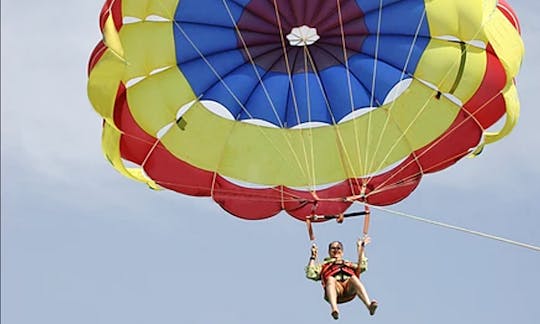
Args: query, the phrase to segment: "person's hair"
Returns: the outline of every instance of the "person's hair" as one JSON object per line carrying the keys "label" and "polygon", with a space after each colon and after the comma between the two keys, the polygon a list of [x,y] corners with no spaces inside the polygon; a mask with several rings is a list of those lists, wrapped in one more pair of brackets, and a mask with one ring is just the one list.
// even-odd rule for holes
{"label": "person's hair", "polygon": [[328,246],[328,250],[330,250],[331,246],[336,243],[340,246],[341,250],[343,250],[343,246],[342,242],[338,241],[332,241],[334,242],[330,242]]}

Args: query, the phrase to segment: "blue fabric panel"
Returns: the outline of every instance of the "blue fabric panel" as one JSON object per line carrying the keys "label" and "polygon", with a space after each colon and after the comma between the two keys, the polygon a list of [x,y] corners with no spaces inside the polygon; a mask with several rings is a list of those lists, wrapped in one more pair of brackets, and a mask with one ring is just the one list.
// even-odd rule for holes
{"label": "blue fabric panel", "polygon": [[187,22],[194,22],[202,24],[209,24],[234,27],[229,12],[227,11],[227,7],[229,8],[235,21],[237,21],[242,13],[245,4],[249,2],[249,0],[226,1],[227,6],[220,0],[180,0],[174,17],[175,21],[180,23]]}
{"label": "blue fabric panel", "polygon": [[[375,11],[379,12],[378,11],[380,6],[382,1],[382,6],[383,8],[398,2],[412,2],[414,1],[404,0],[356,0],[356,2],[360,8],[361,8],[364,13],[369,13]],[[419,1],[422,2],[423,4],[423,1]]]}
{"label": "blue fabric panel", "polygon": [[[310,72],[306,89],[306,76],[304,72],[292,76],[297,105],[294,104],[288,76],[283,73],[266,71],[260,67],[258,76],[239,48],[239,42],[233,23],[225,5],[219,0],[181,0],[175,15],[174,33],[177,59],[179,66],[197,95],[202,95],[203,99],[215,100],[225,106],[236,119],[258,118],[282,127],[290,127],[312,120],[331,124],[338,121],[355,109],[380,105],[391,89],[402,79],[407,78],[402,72],[406,65],[406,74],[413,74],[424,50],[429,41],[429,27],[424,16],[424,0],[382,0],[382,18],[378,44],[376,36],[380,1],[368,0],[355,0],[366,14],[365,21],[370,34],[363,42],[361,52],[349,58],[352,93],[350,93],[345,66],[338,64],[319,71],[319,75]],[[235,22],[239,20],[244,8],[251,0],[226,0]],[[373,90],[376,100],[371,99],[375,54],[378,46],[376,84]],[[419,36],[414,39],[419,23]],[[406,61],[412,46],[412,52],[408,62]],[[259,82],[259,76],[263,79],[264,87]],[[218,78],[223,78],[229,89]],[[319,84],[323,83],[324,91]],[[351,108],[351,95],[353,104]]]}
{"label": "blue fabric panel", "polygon": [[[176,47],[176,52],[177,62],[181,63],[202,57],[200,53],[206,57],[210,55],[237,48],[237,41],[234,29],[231,29],[218,26],[191,24],[181,24],[179,28],[175,26],[174,34]],[[212,37],[205,37],[205,35],[212,34]],[[183,33],[178,29],[182,27]],[[188,39],[184,34],[184,33],[188,35]]]}
{"label": "blue fabric panel", "polygon": [[[246,105],[251,113],[251,118],[244,112],[241,113],[239,119],[255,118],[264,120],[280,127],[284,127],[289,89],[289,79],[287,75],[279,73],[270,72],[263,77],[264,88],[259,84],[247,101]],[[270,102],[268,98],[270,98],[272,105]],[[267,95],[264,90],[269,94]]]}
{"label": "blue fabric panel", "polygon": [[369,106],[369,95],[370,95],[360,82],[352,75],[347,76],[347,72],[344,66],[336,66],[324,70],[320,74],[335,121],[336,123],[345,116],[353,111],[351,104],[351,92],[349,89],[348,77],[350,80],[354,111],[356,108]]}
{"label": "blue fabric panel", "polygon": [[[428,37],[430,35],[428,25],[427,18],[424,13],[424,1],[416,0],[411,0],[409,1],[400,1],[383,7],[382,10],[381,21],[379,29],[380,34],[414,35],[417,33],[418,25],[420,25],[419,35]],[[371,34],[377,34],[379,17],[379,9],[366,13],[365,22]],[[377,3],[379,1],[372,1]]]}
{"label": "blue fabric panel", "polygon": [[207,57],[206,56],[206,61],[201,58],[180,65],[180,69],[189,82],[196,95],[206,94],[204,93],[217,82],[219,82],[219,79],[216,73],[223,78],[231,73],[236,73],[235,69],[244,64],[244,60],[241,54],[236,51],[230,51]]}
{"label": "blue fabric panel", "polygon": [[356,55],[351,58],[349,66],[352,74],[368,89],[371,97],[372,92],[375,98],[372,102],[372,106],[380,106],[389,92],[401,79],[401,71],[381,61],[377,61],[375,80],[375,89],[372,89],[373,85],[373,76],[375,72],[374,59],[363,55]]}
{"label": "blue fabric panel", "polygon": [[[412,75],[416,69],[418,63],[430,39],[422,37],[415,39],[409,36],[393,35],[382,35],[379,38],[379,49],[377,55],[377,59],[383,61],[388,64],[393,66],[400,71],[404,70],[406,64],[407,66],[405,71]],[[377,40],[377,36],[369,36],[364,41],[361,52],[374,58],[376,52]],[[410,54],[409,60],[407,63],[407,58]],[[410,52],[412,46],[412,54]]]}
{"label": "blue fabric panel", "polygon": [[287,127],[292,127],[301,123],[312,121],[325,122],[331,124],[332,122],[323,94],[316,75],[312,73],[307,73],[307,85],[306,82],[306,73],[300,73],[293,75],[293,82],[296,101],[297,105],[295,107],[292,96],[292,92],[289,96],[287,108]]}
{"label": "blue fabric panel", "polygon": [[[228,109],[234,117],[238,116],[246,106],[244,104],[258,84],[259,80],[252,66],[248,64],[244,64],[232,73],[224,77],[224,80],[218,82],[203,95],[203,99],[207,99],[216,101],[220,103]],[[227,86],[225,88],[224,82]]]}

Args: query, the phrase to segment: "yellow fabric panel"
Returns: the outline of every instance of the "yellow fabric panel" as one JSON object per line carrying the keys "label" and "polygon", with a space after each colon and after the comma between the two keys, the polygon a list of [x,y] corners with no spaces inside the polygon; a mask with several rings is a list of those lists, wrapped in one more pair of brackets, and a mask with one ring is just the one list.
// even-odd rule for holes
{"label": "yellow fabric panel", "polygon": [[114,104],[116,97],[118,88],[125,70],[124,52],[119,35],[115,26],[111,15],[106,20],[103,32],[104,38],[104,42],[108,47],[103,55],[90,72],[87,88],[88,95],[94,109],[110,124],[114,126],[113,115]]}
{"label": "yellow fabric panel", "polygon": [[493,143],[508,135],[512,130],[516,124],[519,117],[520,105],[517,90],[514,84],[513,79],[517,74],[520,68],[524,54],[524,45],[519,33],[516,29],[500,11],[497,10],[485,17],[484,29],[489,41],[505,69],[508,80],[507,86],[503,91],[506,107],[506,118],[503,127],[497,132],[485,132],[483,141],[475,150],[471,156],[479,155],[482,151],[485,145]]}
{"label": "yellow fabric panel", "polygon": [[183,130],[175,125],[167,132],[161,140],[164,146],[174,155],[202,169],[216,171],[222,153],[222,149],[233,126],[234,122],[221,118],[205,109],[197,102],[182,116]]}
{"label": "yellow fabric panel", "polygon": [[512,81],[510,82],[506,89],[502,92],[505,100],[506,106],[506,118],[505,123],[501,130],[497,132],[491,133],[492,132],[485,133],[484,140],[485,143],[488,144],[495,142],[501,139],[510,133],[516,124],[519,117],[520,110],[520,106],[517,89]]}
{"label": "yellow fabric panel", "polygon": [[[237,178],[252,182],[278,185],[279,179],[283,180],[293,186],[307,186],[316,184],[320,180],[326,183],[338,173],[343,180],[344,175],[339,163],[339,154],[337,150],[335,134],[330,126],[325,131],[321,128],[288,130],[282,130],[274,128],[265,128],[237,122],[232,129],[222,153],[218,169],[220,173],[233,175]],[[326,172],[322,178],[318,173]],[[325,135],[321,136],[320,131],[324,131]]]}
{"label": "yellow fabric panel", "polygon": [[397,161],[410,154],[411,148],[402,133],[397,124],[393,122],[393,114],[401,108],[397,101],[405,100],[407,97],[402,95],[392,106],[386,105],[370,112],[370,113],[352,121],[340,124],[338,129],[342,142],[341,150],[346,158],[345,162],[348,169],[348,176],[351,177],[368,175],[381,169],[388,165]]}
{"label": "yellow fabric panel", "polygon": [[462,40],[467,41],[478,39],[485,39],[482,33],[481,27],[484,18],[483,13],[487,10],[491,12],[495,7],[495,2],[492,0],[488,1],[478,0],[426,0],[426,14],[430,28],[430,32],[433,37],[450,35],[455,36]]}
{"label": "yellow fabric panel", "polygon": [[[413,150],[422,147],[440,135],[452,123],[458,110],[454,104],[442,96],[433,106],[435,91],[414,80],[411,88],[390,106],[374,110],[368,115],[331,127],[321,127],[309,129],[288,129],[270,128],[224,119],[209,111],[197,102],[183,117],[184,129],[173,126],[162,139],[162,143],[175,156],[193,165],[209,171],[217,171],[226,176],[249,182],[271,185],[283,184],[296,187],[330,183],[352,176],[362,176],[373,173],[406,157]],[[367,137],[368,122],[370,133]]]}
{"label": "yellow fabric panel", "polygon": [[155,190],[160,188],[155,182],[146,176],[141,168],[126,168],[120,154],[120,138],[121,134],[118,130],[107,123],[104,123],[102,138],[102,148],[108,161],[113,165],[113,167],[126,177],[145,183],[151,188]]}
{"label": "yellow fabric panel", "polygon": [[468,101],[474,94],[483,80],[487,61],[484,50],[471,46],[466,46],[465,53],[465,65],[460,79],[456,80],[459,75],[459,70],[462,58],[462,50],[459,43],[451,42],[442,40],[432,39],[426,48],[419,62],[417,69],[414,74],[415,77],[429,82],[436,86],[443,92],[448,93],[453,87],[456,81],[458,82],[453,94],[463,102]]}
{"label": "yellow fabric panel", "polygon": [[123,26],[120,32],[120,39],[124,48],[126,64],[126,70],[123,79],[124,82],[137,77],[144,77],[150,75],[151,72],[157,69],[174,66],[176,65],[176,57],[174,51],[174,42],[173,29],[170,23],[164,22],[144,22],[130,23]]}
{"label": "yellow fabric panel", "polygon": [[[487,57],[485,51],[476,47],[467,45],[465,55],[466,55],[465,64],[462,75],[457,84],[457,88],[452,93],[464,103],[471,99],[483,81],[483,80],[487,66]],[[461,63],[455,62],[457,66]]]}
{"label": "yellow fabric panel", "polygon": [[[444,96],[436,99],[436,92],[419,81],[414,80],[411,85],[403,95],[397,100],[391,110],[391,121],[396,124],[405,136],[410,146],[412,151],[424,146],[443,133],[451,124],[455,118],[460,108]],[[390,143],[396,142],[395,139],[389,138]]]}
{"label": "yellow fabric panel", "polygon": [[178,4],[179,0],[138,0],[134,1],[122,1],[122,11],[124,16],[130,17],[134,17],[138,18],[143,19],[151,15],[159,16],[164,18],[168,18],[172,20],[173,16]]}
{"label": "yellow fabric panel", "polygon": [[[183,117],[185,124],[184,130],[174,126],[162,139],[162,143],[176,156],[206,170],[217,171],[226,176],[254,183],[273,185],[284,184],[292,186],[304,186],[313,185],[315,180],[320,183],[326,183],[345,178],[340,161],[335,134],[333,127],[326,127],[310,129],[283,129],[266,127],[224,119],[207,110],[199,104],[195,104]],[[324,177],[318,178],[321,168],[330,172]],[[312,170],[312,163],[315,163],[316,175],[311,174]],[[311,158],[315,157],[316,161]]]}
{"label": "yellow fabric panel", "polygon": [[119,58],[123,58],[124,53],[120,39],[113,20],[112,15],[109,15],[105,23],[104,30],[103,29],[104,42],[110,50],[112,50]]}
{"label": "yellow fabric panel", "polygon": [[171,122],[175,122],[177,112],[183,105],[196,99],[195,95],[184,77],[175,66],[159,73],[154,74],[148,77],[131,87],[127,91],[127,97],[131,112],[138,124],[150,135],[155,136],[159,130]]}
{"label": "yellow fabric panel", "polygon": [[489,38],[489,41],[503,65],[510,79],[515,77],[519,71],[524,53],[524,47],[523,42],[518,32],[515,28],[500,11],[497,10],[488,20],[485,25],[485,31]]}
{"label": "yellow fabric panel", "polygon": [[[265,127],[225,119],[210,112],[199,103],[195,103],[182,118],[183,128],[173,125],[160,141],[175,156],[197,167],[243,181],[261,184],[300,187],[331,183],[350,177],[360,177],[378,172],[408,156],[411,152],[428,144],[449,128],[460,107],[443,96],[436,98],[436,91],[417,80],[413,80],[409,88],[396,100],[359,118],[334,126],[305,129],[282,129]],[[116,169],[130,178],[147,183],[152,188],[159,188],[154,182],[146,177],[141,168],[127,168],[120,156],[119,147],[121,133],[114,127],[113,114],[114,102],[119,84],[137,78],[143,79],[127,88],[127,98],[131,112],[139,126],[154,137],[165,126],[175,122],[178,109],[196,98],[188,82],[176,66],[172,22],[141,21],[124,25],[118,34],[110,16],[105,24],[104,37],[109,48],[91,72],[88,84],[89,97],[96,111],[106,119],[103,132],[102,145],[106,156]],[[479,39],[490,42],[508,70],[509,80],[517,74],[523,53],[523,44],[514,28],[495,8],[496,0],[426,0],[426,12],[432,36],[454,36],[465,41]],[[468,101],[476,91],[482,80],[486,66],[485,50],[466,45],[464,62],[461,44],[452,41],[431,39],[421,58],[414,76],[435,85],[443,92],[451,92],[463,102]],[[141,1],[123,1],[123,15],[143,19],[151,15],[172,19],[179,0]],[[506,123],[498,133],[486,133],[484,143],[493,142],[508,134],[515,125],[519,112],[519,103],[514,85],[509,83],[504,92],[507,109]]]}
{"label": "yellow fabric panel", "polygon": [[93,107],[107,122],[107,123],[114,124],[113,117],[113,112],[115,100],[120,82],[124,69],[124,63],[114,54],[109,50],[107,50],[91,71],[89,77],[87,88],[88,97],[91,102]]}

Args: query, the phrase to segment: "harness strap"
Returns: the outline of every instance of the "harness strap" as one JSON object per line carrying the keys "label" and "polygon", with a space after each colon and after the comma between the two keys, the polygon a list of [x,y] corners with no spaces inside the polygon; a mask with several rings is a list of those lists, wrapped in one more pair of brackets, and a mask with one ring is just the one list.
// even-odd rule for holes
{"label": "harness strap", "polygon": [[[308,230],[308,234],[311,241],[313,241],[316,239],[315,238],[312,226],[312,220],[316,220],[316,216],[315,214],[317,206],[317,200],[312,206],[311,212],[310,216],[306,217],[306,223]],[[316,194],[313,192],[312,194],[316,197]]]}
{"label": "harness strap", "polygon": [[[365,213],[363,228],[363,237],[365,238],[368,234],[370,219],[370,210],[368,205],[364,205],[364,209]],[[365,250],[365,245],[363,241],[360,248],[358,252],[358,267],[356,270],[356,274],[359,278],[361,271],[361,265],[363,258],[363,257]]]}
{"label": "harness strap", "polygon": [[321,280],[324,287],[325,285],[328,277],[333,276],[341,272],[349,276],[351,276],[355,274],[355,272],[352,268],[345,264],[327,263],[329,264],[324,264],[321,271]]}
{"label": "harness strap", "polygon": [[364,212],[365,218],[364,216],[363,233],[365,237],[368,233],[370,220],[370,209],[368,205],[364,205]]}
{"label": "harness strap", "polygon": [[306,219],[306,223],[308,231],[308,236],[309,234],[310,241],[314,241],[315,239],[315,237],[313,231],[311,219],[313,217],[309,216]]}

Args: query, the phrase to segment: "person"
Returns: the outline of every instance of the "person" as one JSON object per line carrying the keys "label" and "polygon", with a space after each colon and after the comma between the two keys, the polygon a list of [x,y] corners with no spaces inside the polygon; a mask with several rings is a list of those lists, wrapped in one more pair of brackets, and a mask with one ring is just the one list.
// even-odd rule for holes
{"label": "person", "polygon": [[367,259],[364,254],[364,246],[370,242],[370,238],[366,236],[357,241],[357,246],[359,257],[359,263],[354,263],[343,259],[343,244],[338,241],[330,242],[328,249],[328,257],[325,258],[322,264],[317,264],[318,248],[314,243],[311,248],[311,254],[308,265],[306,267],[306,277],[316,281],[321,280],[324,290],[324,297],[331,307],[331,315],[336,321],[339,317],[339,310],[337,304],[348,302],[358,296],[368,309],[370,315],[374,315],[378,305],[377,301],[370,299],[366,290],[359,278],[359,274],[367,269]]}

